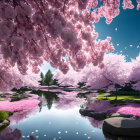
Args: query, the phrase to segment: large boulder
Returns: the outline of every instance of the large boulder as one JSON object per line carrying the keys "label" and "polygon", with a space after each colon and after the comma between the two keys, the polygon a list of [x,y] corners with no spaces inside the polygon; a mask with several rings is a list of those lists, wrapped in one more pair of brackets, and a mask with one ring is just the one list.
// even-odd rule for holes
{"label": "large boulder", "polygon": [[104,137],[105,135],[106,140],[140,140],[140,136],[125,136],[113,135],[107,132],[103,131]]}
{"label": "large boulder", "polygon": [[140,136],[140,120],[133,120],[129,118],[119,117],[113,117],[111,118],[105,119],[104,123],[103,124],[103,131],[107,132],[113,135],[129,136]]}

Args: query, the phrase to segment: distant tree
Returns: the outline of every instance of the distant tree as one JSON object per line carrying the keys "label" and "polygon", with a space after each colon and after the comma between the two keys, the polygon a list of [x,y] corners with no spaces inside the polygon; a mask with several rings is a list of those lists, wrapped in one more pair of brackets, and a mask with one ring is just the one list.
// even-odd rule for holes
{"label": "distant tree", "polygon": [[53,80],[53,75],[49,69],[46,74],[45,73],[45,77],[44,75],[41,71],[40,78],[41,76],[41,81],[39,81],[40,85],[49,85],[47,86],[52,85],[59,85],[58,82],[58,80],[54,79]]}
{"label": "distant tree", "polygon": [[44,77],[44,73],[43,75],[42,71],[40,75],[43,80]]}
{"label": "distant tree", "polygon": [[56,79],[52,79],[49,84],[52,85],[58,85],[59,86],[58,80]]}
{"label": "distant tree", "polygon": [[87,84],[84,82],[78,82],[77,86],[78,84],[78,88],[81,88]]}
{"label": "distant tree", "polygon": [[41,80],[39,81],[40,85],[43,85],[44,75],[41,71],[40,78],[41,76]]}
{"label": "distant tree", "polygon": [[109,53],[111,54],[106,54],[104,57],[103,64],[104,62],[104,66],[102,69],[98,67],[94,67],[91,63],[87,64],[85,68],[79,72],[75,72],[71,67],[67,74],[63,74],[60,70],[56,70],[55,75],[54,73],[54,78],[58,79],[59,83],[61,83],[64,85],[72,85],[77,86],[77,82],[78,84],[80,81],[80,85],[82,82],[86,83],[86,86],[90,86],[91,89],[98,90],[100,89],[108,91],[115,91],[116,89],[115,84],[118,84],[122,86],[129,82],[129,77],[132,67],[131,68],[131,63],[127,63],[125,60],[125,56],[121,55],[113,54]]}
{"label": "distant tree", "polygon": [[48,85],[50,85],[50,83],[52,79],[53,75],[49,69],[48,71],[45,75],[43,80],[43,84]]}

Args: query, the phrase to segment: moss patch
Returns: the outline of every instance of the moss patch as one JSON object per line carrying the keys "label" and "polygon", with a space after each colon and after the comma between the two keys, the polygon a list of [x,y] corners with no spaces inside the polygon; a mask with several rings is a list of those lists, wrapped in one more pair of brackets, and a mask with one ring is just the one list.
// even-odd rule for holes
{"label": "moss patch", "polygon": [[11,113],[12,112],[6,111],[0,111],[0,122],[4,121],[4,120],[8,119],[8,118]]}

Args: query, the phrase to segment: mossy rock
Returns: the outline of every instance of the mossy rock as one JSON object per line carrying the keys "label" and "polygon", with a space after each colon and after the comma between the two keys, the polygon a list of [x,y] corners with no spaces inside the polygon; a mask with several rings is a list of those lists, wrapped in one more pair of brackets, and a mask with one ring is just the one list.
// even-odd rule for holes
{"label": "mossy rock", "polygon": [[9,116],[12,115],[12,112],[8,111],[0,111],[0,122],[3,122],[4,120],[8,120]]}

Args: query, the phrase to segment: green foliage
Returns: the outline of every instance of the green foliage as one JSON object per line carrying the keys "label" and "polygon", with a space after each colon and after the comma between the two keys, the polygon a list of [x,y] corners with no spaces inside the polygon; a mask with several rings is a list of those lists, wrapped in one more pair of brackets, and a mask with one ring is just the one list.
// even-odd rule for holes
{"label": "green foliage", "polygon": [[42,71],[40,75],[43,80],[44,77],[44,73],[43,75]]}
{"label": "green foliage", "polygon": [[39,81],[40,85],[43,85],[44,74],[41,72],[40,77],[41,77],[41,81]]}
{"label": "green foliage", "polygon": [[134,92],[137,91],[132,88],[133,84],[137,83],[133,81],[129,81],[131,82],[124,84],[126,85],[119,90],[120,91],[129,91],[130,93],[130,91]]}
{"label": "green foliage", "polygon": [[43,78],[43,83],[46,85],[50,85],[50,83],[52,79],[53,76],[50,70],[48,70],[48,71],[45,75],[44,80]]}
{"label": "green foliage", "polygon": [[115,88],[117,89],[121,89],[123,87],[121,85],[117,84],[115,84]]}
{"label": "green foliage", "polygon": [[52,85],[59,85],[58,82],[59,81],[55,79],[51,79],[53,78],[53,75],[49,69],[48,71],[45,75],[44,77],[44,75],[41,71],[41,74],[40,75],[42,80],[38,82],[40,82],[40,85],[49,85],[47,86]]}
{"label": "green foliage", "polygon": [[52,79],[49,84],[50,85],[59,85],[58,82],[58,80],[56,79]]}
{"label": "green foliage", "polygon": [[[125,91],[119,90],[118,92],[117,90],[117,95],[125,95],[128,96],[126,95],[131,96],[138,96],[136,95],[140,96],[140,91]],[[116,91],[113,91],[109,93],[112,95],[116,95]]]}
{"label": "green foliage", "polygon": [[79,89],[80,88],[81,88],[87,84],[84,82],[80,82],[77,84]]}
{"label": "green foliage", "polygon": [[19,89],[13,88],[11,91],[21,94],[26,93],[24,92],[29,91],[33,90],[27,87],[22,87]]}
{"label": "green foliage", "polygon": [[89,92],[83,93],[81,92],[77,94],[77,97],[80,98],[87,98],[87,94],[88,95],[93,92]]}
{"label": "green foliage", "polygon": [[106,93],[106,91],[102,89],[98,89],[97,92],[98,93]]}
{"label": "green foliage", "polygon": [[10,112],[8,111],[0,111],[0,122],[4,121],[4,120],[8,119],[9,115]]}

